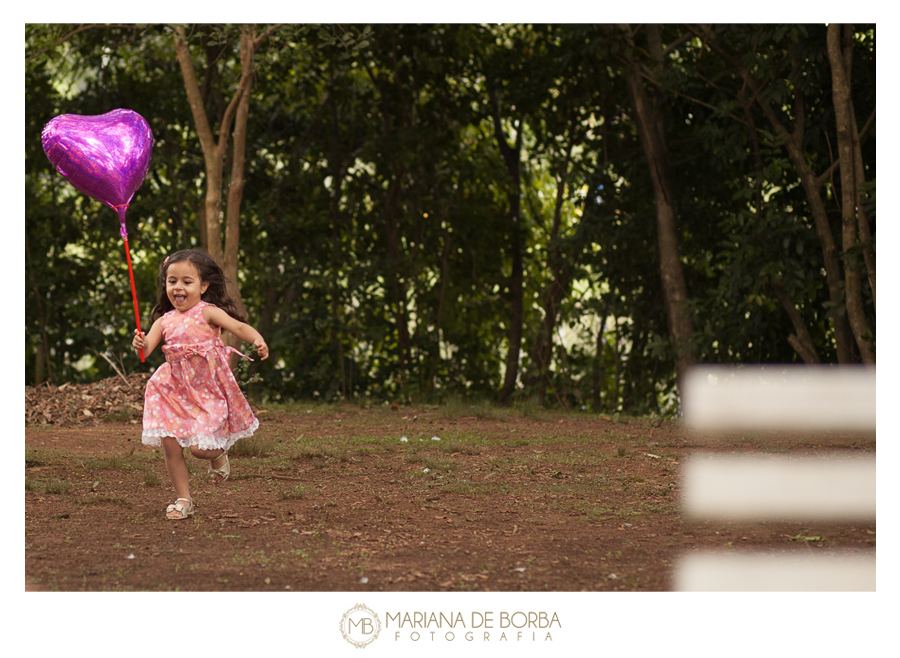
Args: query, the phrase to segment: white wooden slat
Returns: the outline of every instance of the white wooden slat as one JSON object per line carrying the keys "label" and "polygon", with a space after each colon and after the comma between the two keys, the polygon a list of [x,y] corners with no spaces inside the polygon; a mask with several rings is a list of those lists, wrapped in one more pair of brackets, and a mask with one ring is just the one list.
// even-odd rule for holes
{"label": "white wooden slat", "polygon": [[[710,452],[689,457],[683,469],[682,504],[686,517],[760,521],[779,520],[874,522],[876,515],[876,471],[874,455],[834,454],[814,457],[783,455],[733,455]],[[692,369],[685,377],[683,391],[684,424],[699,436],[759,430],[812,434],[839,431],[874,433],[876,426],[875,368],[860,367],[765,366],[732,368],[703,366]],[[682,556],[675,570],[676,591],[876,591],[875,550],[855,554],[828,550],[811,554],[777,555],[738,550],[730,554],[703,551]]]}
{"label": "white wooden slat", "polygon": [[874,431],[876,424],[875,368],[862,366],[820,367],[815,366],[745,366],[734,368],[719,366],[697,366],[685,375],[683,385],[683,410],[686,427],[696,431],[777,430],[793,430],[806,431],[829,430]]}
{"label": "white wooden slat", "polygon": [[825,592],[876,591],[876,562],[874,552],[852,555],[828,553],[813,556],[803,555],[769,555],[746,551],[742,551],[731,555],[705,553],[683,556],[675,573],[675,591],[690,592]]}
{"label": "white wooden slat", "polygon": [[876,516],[875,457],[867,455],[833,454],[823,457],[801,457],[778,455],[727,455],[706,453],[692,456],[684,463],[682,493],[683,512],[691,517],[757,520],[874,521]]}

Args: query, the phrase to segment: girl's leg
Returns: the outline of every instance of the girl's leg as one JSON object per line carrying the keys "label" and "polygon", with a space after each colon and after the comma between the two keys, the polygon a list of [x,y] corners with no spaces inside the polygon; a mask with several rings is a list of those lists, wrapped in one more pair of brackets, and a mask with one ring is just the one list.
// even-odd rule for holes
{"label": "girl's leg", "polygon": [[[210,476],[214,484],[219,484],[228,478],[228,474],[217,473],[213,473],[213,469],[218,470],[223,468],[227,463],[227,455],[226,451],[221,449],[202,450],[194,446],[190,446],[191,453],[195,458],[209,460],[210,464]],[[227,470],[230,475],[230,468]]]}
{"label": "girl's leg", "polygon": [[218,468],[224,465],[226,451],[221,449],[203,450],[200,449],[195,446],[191,446],[190,450],[193,457],[210,461],[213,468]]}
{"label": "girl's leg", "polygon": [[164,451],[165,461],[167,470],[175,490],[176,497],[190,500],[189,476],[182,447],[174,437],[167,436],[161,439]]}

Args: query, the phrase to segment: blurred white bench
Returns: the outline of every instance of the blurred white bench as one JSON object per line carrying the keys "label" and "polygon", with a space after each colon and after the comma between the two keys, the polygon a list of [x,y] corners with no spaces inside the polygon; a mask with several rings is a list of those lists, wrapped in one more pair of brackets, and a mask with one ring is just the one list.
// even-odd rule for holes
{"label": "blurred white bench", "polygon": [[[725,454],[708,452],[691,455],[683,467],[682,508],[685,517],[694,520],[875,522],[875,456],[830,452],[818,457],[759,454]],[[683,405],[685,426],[702,435],[780,431],[808,433],[844,431],[875,434],[875,370],[861,367],[770,366],[733,368],[704,366],[693,369],[685,378]],[[875,591],[875,552],[818,551],[804,555],[780,555],[730,548],[726,553],[700,552],[680,558],[675,570],[675,589],[679,591]]]}

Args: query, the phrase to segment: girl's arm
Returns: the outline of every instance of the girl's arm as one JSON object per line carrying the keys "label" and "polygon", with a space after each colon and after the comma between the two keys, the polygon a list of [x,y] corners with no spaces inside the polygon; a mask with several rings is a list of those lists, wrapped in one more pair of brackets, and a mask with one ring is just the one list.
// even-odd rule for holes
{"label": "girl's arm", "polygon": [[137,355],[143,348],[145,358],[158,346],[162,339],[161,324],[161,318],[158,318],[153,324],[150,330],[145,336],[140,333],[138,329],[134,329],[135,336],[132,343],[132,347]]}
{"label": "girl's arm", "polygon": [[240,338],[245,342],[252,343],[257,350],[262,360],[266,360],[269,354],[267,345],[259,332],[247,324],[239,321],[233,318],[220,308],[213,306],[206,306],[203,310],[204,318],[210,325],[220,327],[230,332]]}

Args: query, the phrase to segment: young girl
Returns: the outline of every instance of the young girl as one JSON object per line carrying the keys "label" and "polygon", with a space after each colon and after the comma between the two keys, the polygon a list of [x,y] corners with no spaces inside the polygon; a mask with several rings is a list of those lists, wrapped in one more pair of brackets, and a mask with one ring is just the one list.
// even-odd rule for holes
{"label": "young girl", "polygon": [[158,298],[151,314],[152,326],[145,338],[136,328],[132,345],[136,353],[143,349],[146,357],[162,340],[166,362],[158,368],[147,383],[143,416],[142,443],[163,446],[167,471],[174,486],[177,501],[167,507],[166,518],[174,520],[184,519],[194,514],[183,447],[188,447],[194,457],[211,461],[207,476],[215,485],[223,482],[231,475],[227,451],[238,439],[251,436],[259,426],[229,367],[229,352],[244,355],[223,343],[220,337],[222,328],[254,346],[263,360],[268,358],[268,347],[260,334],[244,322],[246,318],[226,292],[226,279],[221,269],[210,255],[200,250],[181,250],[165,258],[158,276]]}

